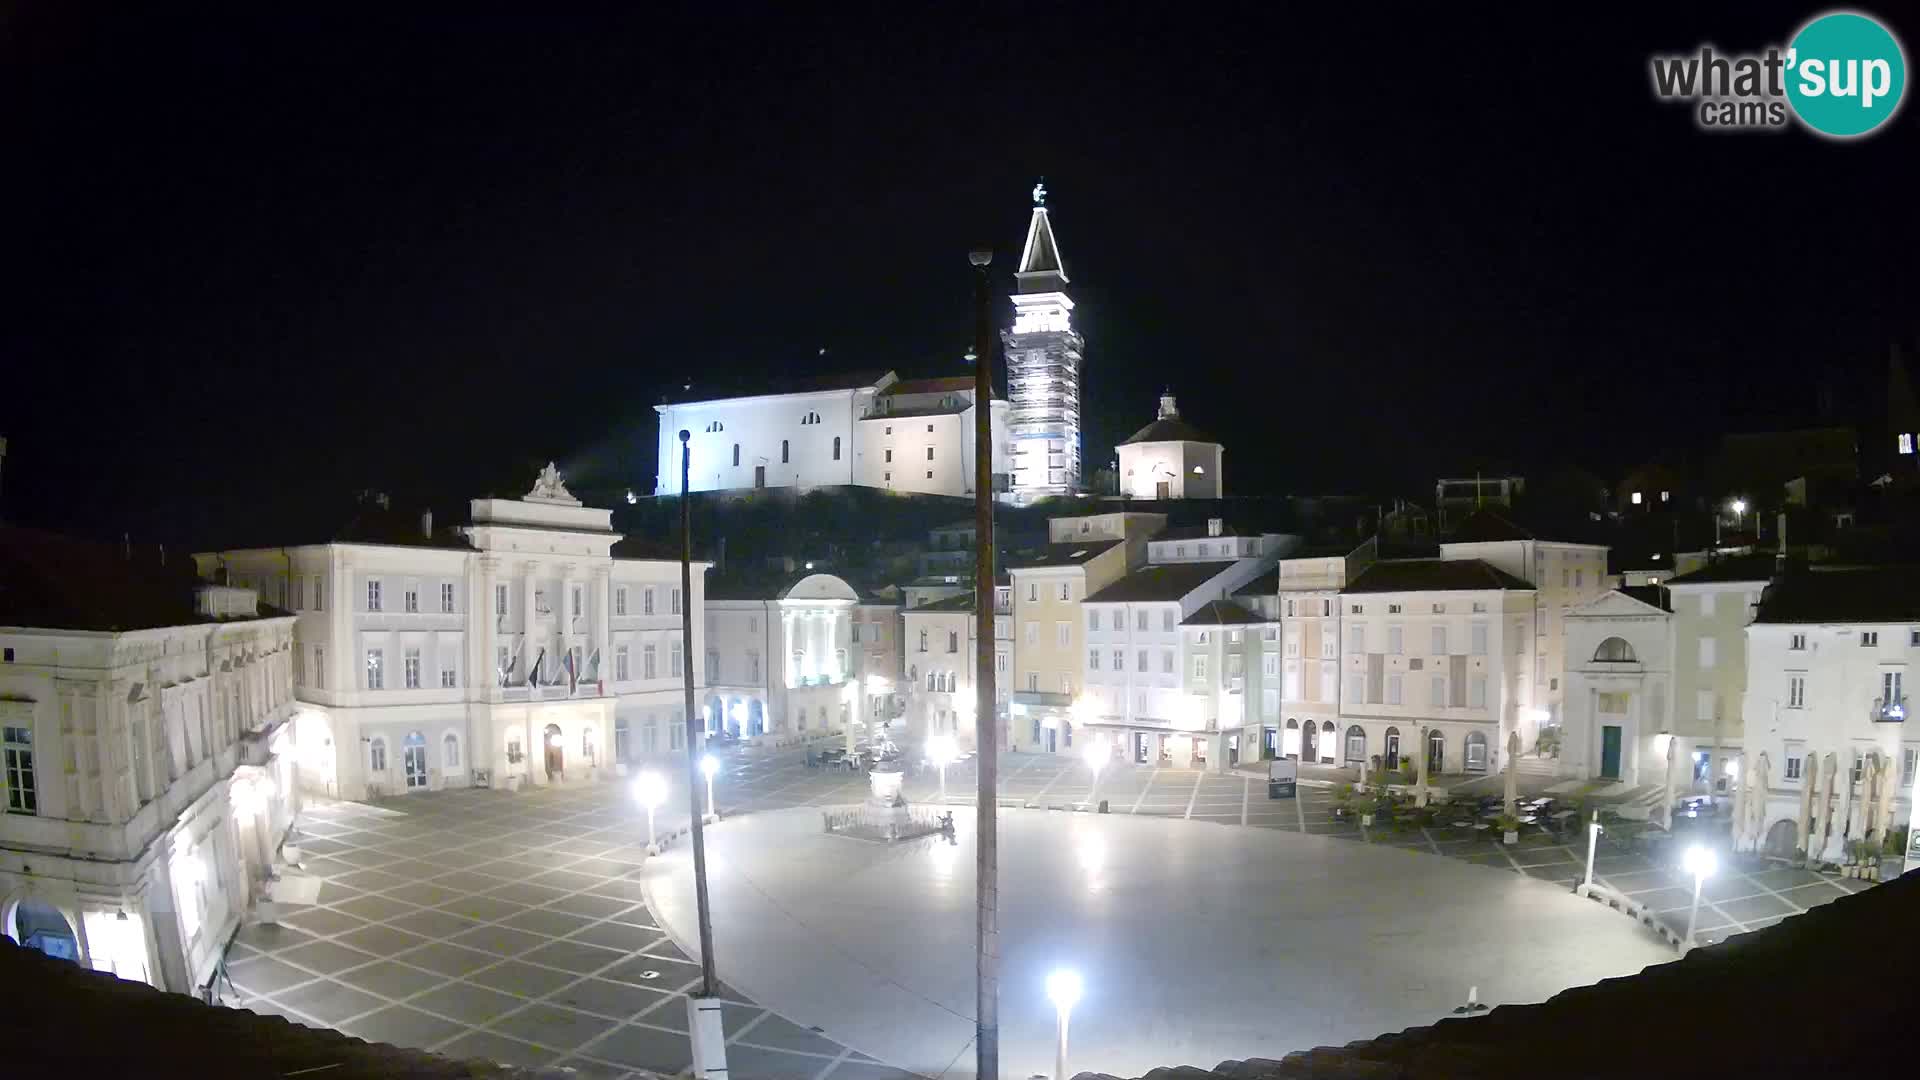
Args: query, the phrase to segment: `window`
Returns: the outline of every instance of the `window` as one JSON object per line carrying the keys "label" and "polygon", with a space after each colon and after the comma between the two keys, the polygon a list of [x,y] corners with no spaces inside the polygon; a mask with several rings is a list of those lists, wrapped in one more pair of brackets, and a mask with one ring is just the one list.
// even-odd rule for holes
{"label": "window", "polygon": [[495,588],[494,606],[496,616],[505,617],[508,612],[508,585],[498,584]]}
{"label": "window", "polygon": [[1711,592],[1703,592],[1700,597],[1699,604],[1699,609],[1701,617],[1713,617],[1715,609],[1715,595]]}
{"label": "window", "polygon": [[441,613],[455,613],[455,586],[451,583],[442,583],[440,587]]}
{"label": "window", "polygon": [[1348,652],[1358,655],[1365,653],[1365,627],[1357,625],[1349,628],[1349,635]]}
{"label": "window", "polygon": [[1432,676],[1430,680],[1430,694],[1429,703],[1430,707],[1437,709],[1445,708],[1447,704],[1446,689],[1446,679],[1441,676]]}
{"label": "window", "polygon": [[1471,609],[1472,613],[1484,613],[1488,610],[1485,601],[1476,601],[1471,603]]}
{"label": "window", "polygon": [[1593,657],[1595,662],[1618,663],[1636,662],[1637,657],[1630,644],[1620,637],[1609,637],[1601,642]]}
{"label": "window", "polygon": [[1029,621],[1024,624],[1024,636],[1025,644],[1032,646],[1037,645],[1038,633],[1038,622]]}
{"label": "window", "polygon": [[1715,693],[1711,690],[1698,690],[1696,694],[1696,719],[1703,721],[1713,721],[1715,714]]}
{"label": "window", "polygon": [[1176,545],[1175,552],[1176,558],[1184,558],[1186,555],[1186,550],[1185,545]]}
{"label": "window", "polygon": [[[1285,698],[1289,700],[1297,699],[1299,695],[1299,675],[1295,665],[1290,664],[1282,682],[1282,692]],[[1275,658],[1270,657],[1266,658],[1270,661]],[[1270,671],[1265,674],[1272,674]]]}
{"label": "window", "polygon": [[312,684],[316,689],[325,689],[325,651],[323,646],[316,645],[314,649],[313,673]]}
{"label": "window", "polygon": [[709,683],[718,682],[719,672],[719,655],[717,650],[708,649],[706,659],[706,676]]}
{"label": "window", "polygon": [[[1027,688],[1029,692],[1038,692],[1038,673],[1034,672],[1029,672],[1027,676]],[[1037,716],[1034,721],[1037,730],[1040,722]]]}
{"label": "window", "polygon": [[458,666],[454,654],[448,653],[442,655],[439,667],[440,684],[441,688],[456,688],[458,684]]}
{"label": "window", "polygon": [[1388,606],[1388,614],[1401,614],[1403,611],[1403,605],[1395,603],[1390,603]]}
{"label": "window", "polygon": [[669,659],[670,677],[681,678],[683,674],[683,659],[682,644],[677,640],[670,642]]}
{"label": "window", "polygon": [[1176,616],[1174,610],[1168,609],[1163,612],[1162,628],[1164,632],[1172,632],[1175,628],[1175,624]]}
{"label": "window", "polygon": [[1706,635],[1698,640],[1698,657],[1699,667],[1703,669],[1710,669],[1716,666],[1717,654],[1717,639]]}
{"label": "window", "polygon": [[1070,587],[1069,583],[1063,582],[1059,584],[1058,599],[1064,601],[1070,599]]}
{"label": "window", "polygon": [[386,752],[386,744],[384,738],[374,737],[369,744],[369,768],[371,772],[380,773],[387,770]]}
{"label": "window", "polygon": [[648,680],[657,679],[657,646],[650,643],[644,645],[642,651],[642,678]]}
{"label": "window", "polygon": [[1100,630],[1100,614],[1098,609],[1088,609],[1088,625],[1089,631],[1096,632]]}
{"label": "window", "polygon": [[1149,654],[1147,649],[1138,649],[1136,657],[1136,670],[1141,673],[1146,673],[1149,669]]}
{"label": "window", "polygon": [[1056,623],[1056,643],[1058,647],[1069,647],[1071,640],[1071,624],[1063,621]]}
{"label": "window", "polygon": [[790,445],[789,441],[783,439],[781,443],[781,462],[784,464],[790,462]]}
{"label": "window", "polygon": [[324,584],[325,580],[323,576],[315,576],[313,580],[312,597],[312,610],[317,611],[324,610]]}
{"label": "window", "polygon": [[1296,657],[1300,655],[1300,643],[1298,637],[1290,634],[1286,640],[1285,645],[1285,652],[1288,657]]}
{"label": "window", "polygon": [[1322,604],[1322,617],[1331,617],[1332,602],[1331,599],[1323,599]]}
{"label": "window", "polygon": [[1360,704],[1365,702],[1365,675],[1355,673],[1348,676],[1346,691],[1346,701],[1351,704]]}
{"label": "window", "polygon": [[1574,587],[1577,589],[1583,587],[1583,576],[1584,572],[1581,568],[1574,571]]}
{"label": "window", "polygon": [[1489,634],[1488,625],[1484,623],[1475,623],[1470,627],[1471,639],[1471,655],[1484,656],[1488,654],[1488,642]]}
{"label": "window", "polygon": [[1431,628],[1431,654],[1435,656],[1444,656],[1448,654],[1447,645],[1447,627],[1438,625]]}
{"label": "window", "polygon": [[614,595],[614,615],[619,616],[626,616],[628,612],[628,589],[624,585],[616,589]]}
{"label": "window", "polygon": [[1005,652],[996,652],[995,657],[995,670],[997,674],[1006,674],[1009,666],[1009,654]]}
{"label": "window", "polygon": [[378,612],[382,610],[382,582],[378,579],[369,579],[366,584],[367,588],[367,596],[366,611],[371,612]]}
{"label": "window", "polygon": [[1860,645],[1863,647],[1877,647],[1878,643],[1878,631],[1862,631],[1860,635]]}
{"label": "window", "polygon": [[1470,677],[1469,684],[1469,706],[1475,708],[1485,708],[1487,704],[1487,679],[1485,675],[1476,674]]}
{"label": "window", "polygon": [[957,654],[959,651],[959,639],[957,631],[949,631],[948,637],[947,650],[948,654]]}
{"label": "window", "polygon": [[682,614],[682,597],[681,590],[677,587],[670,589],[670,613],[676,615]]}
{"label": "window", "polygon": [[1174,654],[1174,650],[1170,649],[1162,649],[1162,674],[1173,674],[1175,670]]}
{"label": "window", "polygon": [[1098,649],[1090,649],[1088,656],[1088,666],[1089,670],[1094,671],[1100,670],[1100,654]]}
{"label": "window", "polygon": [[1883,704],[1890,705],[1899,703],[1903,698],[1903,674],[1900,670],[1882,672],[1882,694]]}
{"label": "window", "polygon": [[375,648],[366,650],[366,689],[375,690],[383,689],[384,684],[383,661],[383,650]]}
{"label": "window", "polygon": [[1803,775],[1804,759],[1804,746],[1788,743],[1784,751],[1784,779],[1790,782],[1801,780]]}
{"label": "window", "polygon": [[0,730],[0,744],[4,749],[4,774],[7,790],[7,813],[37,815],[37,786],[33,753],[31,728],[24,726],[7,726]]}
{"label": "window", "polygon": [[1029,602],[1037,602],[1038,598],[1038,589],[1037,582],[1030,582],[1029,586],[1028,597]]}
{"label": "window", "polygon": [[841,459],[841,437],[835,436],[832,441],[832,460],[837,461]]}
{"label": "window", "polygon": [[403,663],[404,667],[403,676],[405,689],[418,689],[420,685],[421,665],[420,649],[416,648],[406,648],[403,654]]}
{"label": "window", "polygon": [[1571,582],[1571,571],[1563,566],[1561,576],[1561,587],[1566,588],[1570,586]]}
{"label": "window", "polygon": [[1404,691],[1403,686],[1404,676],[1397,674],[1387,676],[1386,685],[1386,703],[1392,705],[1400,705],[1404,703]]}
{"label": "window", "polygon": [[1901,786],[1908,789],[1912,789],[1916,770],[1917,759],[1920,759],[1920,749],[1913,746],[1905,746],[1903,750],[1903,758],[1901,778]]}
{"label": "window", "polygon": [[893,452],[891,448],[884,450],[884,461],[887,463],[891,463],[893,459]]}
{"label": "window", "polygon": [[642,609],[643,615],[650,616],[655,615],[655,589],[650,586],[643,589],[643,605]]}
{"label": "window", "polygon": [[1208,666],[1207,662],[1208,658],[1204,655],[1197,655],[1193,657],[1193,678],[1197,680],[1204,680],[1207,676]]}
{"label": "window", "polygon": [[1293,599],[1287,599],[1285,606],[1285,615],[1292,618],[1295,614],[1295,603]]}
{"label": "window", "polygon": [[[618,644],[615,649],[615,673],[616,681],[624,682],[630,680],[630,647],[625,644]],[[709,680],[711,681],[713,671],[709,671]]]}
{"label": "window", "polygon": [[732,445],[732,465],[737,468],[740,463],[740,444],[736,443]]}
{"label": "window", "polygon": [[1435,603],[1431,605],[1431,612],[1434,614],[1444,614],[1446,609],[1445,603]]}
{"label": "window", "polygon": [[928,630],[923,628],[919,631],[918,638],[918,653],[926,653],[929,651],[929,643],[930,635]]}
{"label": "window", "polygon": [[1403,637],[1402,628],[1398,626],[1388,626],[1388,644],[1387,653],[1400,656],[1403,652]]}
{"label": "window", "polygon": [[409,584],[404,591],[403,598],[403,608],[406,613],[419,613],[419,593],[417,584]]}
{"label": "window", "polygon": [[1787,707],[1797,709],[1805,707],[1805,688],[1806,680],[1804,675],[1796,674],[1788,676],[1788,694]]}
{"label": "window", "polygon": [[294,577],[291,581],[290,601],[292,610],[300,610],[304,608],[305,578]]}
{"label": "window", "polygon": [[934,460],[934,448],[930,446],[926,448],[926,459],[930,461]]}
{"label": "window", "polygon": [[747,658],[748,678],[750,683],[758,683],[761,679],[761,669],[760,656],[757,650],[749,650]]}
{"label": "window", "polygon": [[1534,680],[1536,685],[1545,682],[1547,678],[1546,671],[1546,656],[1543,654],[1537,654],[1535,658]]}

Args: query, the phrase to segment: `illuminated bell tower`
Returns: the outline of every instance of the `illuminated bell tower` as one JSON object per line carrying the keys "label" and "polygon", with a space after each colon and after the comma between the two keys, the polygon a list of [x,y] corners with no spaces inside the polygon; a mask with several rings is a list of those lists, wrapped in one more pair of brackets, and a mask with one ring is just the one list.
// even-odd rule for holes
{"label": "illuminated bell tower", "polygon": [[1033,210],[1016,278],[1013,327],[1003,334],[1010,411],[1009,436],[1014,448],[1010,482],[1015,503],[1024,504],[1049,496],[1078,492],[1081,479],[1081,370],[1084,342],[1071,326],[1073,303],[1064,290],[1068,281],[1050,223],[1044,182],[1033,188]]}

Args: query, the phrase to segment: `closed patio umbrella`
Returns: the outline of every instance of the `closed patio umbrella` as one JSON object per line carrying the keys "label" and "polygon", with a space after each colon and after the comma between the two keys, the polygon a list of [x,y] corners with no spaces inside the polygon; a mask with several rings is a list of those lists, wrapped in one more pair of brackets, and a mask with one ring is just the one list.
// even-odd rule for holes
{"label": "closed patio umbrella", "polygon": [[1675,771],[1678,756],[1677,737],[1669,734],[1667,744],[1667,766],[1664,781],[1664,789],[1660,812],[1662,826],[1670,832],[1672,827],[1672,810],[1674,801],[1676,780]]}
{"label": "closed patio umbrella", "polygon": [[1749,797],[1749,771],[1744,752],[1738,760],[1739,777],[1733,788],[1733,804],[1730,819],[1730,843],[1733,851],[1738,852],[1746,850],[1748,829],[1747,814],[1747,801]]}
{"label": "closed patio umbrella", "polygon": [[1770,760],[1764,751],[1755,755],[1753,762],[1752,789],[1748,798],[1748,816],[1751,824],[1752,850],[1762,851],[1765,839],[1770,778]]}
{"label": "closed patio umbrella", "polygon": [[1887,835],[1892,831],[1894,819],[1893,810],[1893,802],[1898,789],[1902,771],[1903,761],[1890,754],[1883,754],[1882,762],[1883,778],[1879,793],[1880,809],[1877,818],[1880,825],[1880,835],[1876,838],[1884,845]]}
{"label": "closed patio umbrella", "polygon": [[[1836,792],[1839,796],[1834,811],[1838,828],[1829,830],[1839,850],[1837,854],[1839,860],[1845,860],[1848,846],[1856,838],[1860,823],[1860,801],[1853,778],[1851,763],[1842,756],[1837,763],[1837,785]],[[1864,764],[1861,770],[1863,776],[1866,771]]]}
{"label": "closed patio umbrella", "polygon": [[1418,732],[1419,741],[1415,753],[1416,777],[1415,790],[1416,806],[1423,807],[1428,806],[1429,796],[1427,784],[1427,727],[1421,726]]}
{"label": "closed patio umbrella", "polygon": [[1818,759],[1810,756],[1803,759],[1802,768],[1802,795],[1798,815],[1795,821],[1794,839],[1795,851],[1805,853],[1810,844],[1810,829],[1809,824],[1813,810],[1815,792],[1818,786]]}
{"label": "closed patio umbrella", "polygon": [[1509,817],[1517,817],[1517,780],[1516,763],[1520,753],[1521,742],[1519,732],[1516,730],[1509,733],[1504,764],[1504,813]]}
{"label": "closed patio umbrella", "polygon": [[1815,861],[1826,861],[1827,836],[1835,766],[1835,756],[1830,753],[1815,761],[1817,789],[1813,796],[1807,852],[1809,859]]}

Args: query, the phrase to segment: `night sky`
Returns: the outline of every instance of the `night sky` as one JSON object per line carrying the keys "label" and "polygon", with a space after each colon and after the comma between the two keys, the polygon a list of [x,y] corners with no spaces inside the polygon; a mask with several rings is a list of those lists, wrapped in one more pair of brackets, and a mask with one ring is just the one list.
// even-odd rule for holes
{"label": "night sky", "polygon": [[[1818,7],[1761,4],[1592,6],[1579,24],[1473,9],[1312,5],[1291,11],[1172,5],[1152,24],[1084,10],[821,6],[819,17],[721,13],[721,6],[608,17],[297,14],[216,19],[108,17],[49,2],[0,10],[0,136],[5,142],[0,431],[11,443],[0,481],[0,517],[18,523],[195,545],[305,541],[358,488],[455,503],[542,459],[651,489],[655,400],[685,378],[877,368],[958,375],[970,332],[967,249],[990,242],[1007,292],[1035,180],[1044,174],[1087,345],[1086,461],[1100,466],[1171,384],[1187,418],[1225,441],[1229,491],[1430,493],[1434,475],[1503,461],[1531,472],[1574,463],[1608,478],[1664,449],[1704,446],[1726,431],[1855,418],[1883,374],[1887,344],[1920,331],[1915,107],[1871,139],[1840,145],[1801,132],[1710,136],[1648,89],[1648,53],[1780,43]],[[1920,23],[1895,21],[1913,59]]]}

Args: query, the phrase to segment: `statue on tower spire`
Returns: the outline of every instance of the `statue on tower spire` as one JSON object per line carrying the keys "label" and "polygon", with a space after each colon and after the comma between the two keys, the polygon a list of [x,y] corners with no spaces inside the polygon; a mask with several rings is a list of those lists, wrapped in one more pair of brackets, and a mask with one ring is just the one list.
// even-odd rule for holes
{"label": "statue on tower spire", "polygon": [[1044,177],[1041,177],[1039,181],[1033,189],[1032,194],[1033,201],[1036,206],[1044,207],[1047,193],[1044,183]]}

